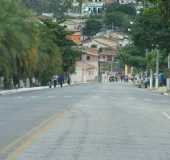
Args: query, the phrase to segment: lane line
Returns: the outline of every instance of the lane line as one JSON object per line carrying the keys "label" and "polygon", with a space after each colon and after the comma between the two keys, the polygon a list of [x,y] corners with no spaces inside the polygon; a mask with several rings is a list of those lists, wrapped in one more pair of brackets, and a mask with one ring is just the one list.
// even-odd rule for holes
{"label": "lane line", "polygon": [[164,116],[165,117],[169,120],[170,120],[170,115],[166,112],[162,112],[162,113]]}
{"label": "lane line", "polygon": [[48,98],[52,98],[51,99],[56,97],[54,96],[48,96]]}
{"label": "lane line", "polygon": [[38,96],[31,96],[32,99],[38,98]]}
{"label": "lane line", "polygon": [[73,98],[73,96],[64,96],[64,98]]}
{"label": "lane line", "polygon": [[153,100],[149,98],[145,98],[144,101],[145,102],[152,102]]}
{"label": "lane line", "polygon": [[134,97],[129,97],[126,99],[131,100],[136,100],[136,98]]}
{"label": "lane line", "polygon": [[23,99],[25,97],[21,96],[18,96],[17,99]]}
{"label": "lane line", "polygon": [[49,129],[53,127],[57,119],[60,119],[64,117],[64,112],[59,112],[61,113],[56,113],[51,117],[48,119],[44,121],[39,125],[35,127],[29,131],[23,136],[14,141],[10,144],[5,147],[5,148],[0,151],[0,156],[8,157],[7,158],[7,160],[13,160],[17,159],[18,156],[22,154],[25,150],[31,146],[34,140],[40,137],[41,135],[46,133]]}

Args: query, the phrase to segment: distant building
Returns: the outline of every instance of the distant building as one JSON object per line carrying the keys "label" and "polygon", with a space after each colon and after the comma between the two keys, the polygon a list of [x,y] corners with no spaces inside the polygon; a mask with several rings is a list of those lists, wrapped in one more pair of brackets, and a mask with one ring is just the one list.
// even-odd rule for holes
{"label": "distant building", "polygon": [[117,0],[117,2],[121,4],[125,4],[136,3],[136,0]]}
{"label": "distant building", "polygon": [[75,19],[69,19],[65,21],[60,25],[65,26],[67,31],[76,32],[80,32],[82,27],[83,27],[83,26],[85,22],[85,20],[78,19],[74,18]]}
{"label": "distant building", "polygon": [[105,4],[102,0],[95,0],[88,2],[84,2],[82,5],[82,14],[88,15],[97,14],[101,13],[104,7],[104,3]]}
{"label": "distant building", "polygon": [[[83,82],[94,81],[98,80],[99,76],[99,71],[101,68],[99,69],[99,63],[105,63],[106,65],[108,64],[110,65],[114,60],[116,56],[117,52],[116,50],[112,49],[106,49],[100,50],[96,48],[85,48],[84,50],[86,54],[83,54],[80,60],[76,62],[76,67],[75,72],[71,77],[72,81],[76,83],[77,82]],[[103,68],[102,70],[104,71]]]}
{"label": "distant building", "polygon": [[76,32],[71,35],[67,36],[68,39],[71,40],[78,45],[82,44],[81,43],[81,33],[80,32]]}
{"label": "distant building", "polygon": [[85,16],[94,14],[98,14],[102,12],[104,8],[105,5],[109,5],[113,3],[114,2],[116,1],[114,0],[83,0],[82,3],[82,7],[81,5],[77,0],[73,0],[72,7],[72,8],[69,13],[68,15],[73,16],[73,17],[80,16],[80,13]]}
{"label": "distant building", "polygon": [[84,82],[93,81],[97,80],[98,76],[98,50],[95,48],[89,48],[84,51],[87,53],[82,55],[81,60],[76,62],[76,67],[75,72],[76,73],[72,74],[71,78],[74,83],[79,82]]}

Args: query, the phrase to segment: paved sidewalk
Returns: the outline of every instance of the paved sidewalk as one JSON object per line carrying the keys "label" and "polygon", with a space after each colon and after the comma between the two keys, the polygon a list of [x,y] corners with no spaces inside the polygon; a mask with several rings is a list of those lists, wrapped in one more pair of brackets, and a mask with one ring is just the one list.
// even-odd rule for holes
{"label": "paved sidewalk", "polygon": [[4,90],[0,91],[0,95],[6,95],[18,93],[23,92],[36,91],[46,89],[50,87],[46,86],[42,86],[44,87],[39,87],[27,88],[23,88],[8,90]]}
{"label": "paved sidewalk", "polygon": [[[23,88],[8,90],[0,90],[0,95],[8,95],[18,93],[24,92],[37,91],[47,89],[49,89],[49,86],[40,86],[42,87],[37,87],[27,88]],[[86,83],[88,82],[82,82],[78,83],[74,83],[71,85],[73,85],[88,84]],[[64,84],[63,87],[69,86],[68,85],[68,84]],[[59,88],[61,86],[57,85],[56,88]]]}

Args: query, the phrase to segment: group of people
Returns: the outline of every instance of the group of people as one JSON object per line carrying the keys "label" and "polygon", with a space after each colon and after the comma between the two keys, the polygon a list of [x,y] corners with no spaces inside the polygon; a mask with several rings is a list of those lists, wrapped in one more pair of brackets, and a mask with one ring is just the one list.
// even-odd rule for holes
{"label": "group of people", "polygon": [[[153,83],[152,86],[154,86],[156,82],[156,75],[154,75],[152,80],[149,78],[151,78],[148,74],[145,74],[141,75],[137,75],[134,77],[134,81],[137,86],[141,87],[143,86],[144,88],[148,88],[151,82]],[[161,86],[166,86],[166,77],[164,73],[160,73],[159,75],[159,79],[158,79],[160,87]]]}
{"label": "group of people", "polygon": [[71,79],[69,75],[65,81],[65,79],[63,75],[59,75],[61,76],[56,76],[51,79],[50,78],[49,84],[49,88],[52,88],[53,85],[55,89],[57,86],[58,85],[60,85],[61,89],[62,88],[64,83],[67,82],[68,85],[71,85]]}
{"label": "group of people", "polygon": [[129,80],[133,81],[133,77],[129,77],[128,75],[125,75],[121,73],[117,73],[109,77],[109,82],[129,82]]}

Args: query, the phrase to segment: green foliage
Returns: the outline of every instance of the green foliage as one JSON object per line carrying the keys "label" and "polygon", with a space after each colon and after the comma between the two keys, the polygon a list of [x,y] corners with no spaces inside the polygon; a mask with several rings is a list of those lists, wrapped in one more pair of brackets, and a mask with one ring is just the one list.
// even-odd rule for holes
{"label": "green foliage", "polygon": [[[147,0],[144,2],[149,2],[149,3],[141,14],[137,15],[134,21],[134,23],[130,35],[132,40],[133,46],[141,52],[137,52],[137,50],[135,55],[133,51],[133,50],[128,47],[123,48],[119,56],[122,60],[123,64],[127,64],[132,65],[139,68],[139,67],[136,62],[140,64],[140,60],[144,61],[143,62],[143,66],[149,69],[153,69],[155,68],[156,58],[155,51],[156,45],[159,49],[160,53],[160,65],[161,69],[165,70],[167,63],[166,58],[168,54],[170,51],[170,47],[168,43],[166,43],[170,41],[170,25],[169,21],[170,17],[170,7],[169,3],[170,1],[166,0]],[[146,55],[144,54],[146,50],[146,48],[149,52],[150,53]],[[137,56],[137,59],[134,58]]]}
{"label": "green foliage", "polygon": [[[46,21],[42,22],[33,16],[30,10],[29,10],[23,6],[20,0],[0,0],[0,18],[1,22],[0,29],[0,76],[3,76],[5,78],[5,82],[6,88],[11,88],[11,82],[13,79],[14,85],[18,84],[20,79],[24,80],[27,78],[31,79],[34,77],[43,84],[47,84],[47,83],[52,76],[56,74],[60,74],[64,71],[67,71],[74,66],[76,58],[74,57],[74,53],[71,47],[76,44],[66,39],[66,38],[69,33],[65,31],[65,28],[60,26],[58,23],[54,22]],[[67,62],[67,68],[63,66]]]}
{"label": "green foliage", "polygon": [[28,7],[32,9],[38,13],[40,14],[44,12],[47,13],[54,13],[55,17],[59,18],[63,18],[64,14],[68,9],[69,8],[70,8],[72,4],[72,0],[22,0],[26,5]]}
{"label": "green foliage", "polygon": [[123,48],[122,47],[119,51],[118,57],[117,57],[122,64],[126,64],[137,68],[139,69],[143,69],[145,67],[145,63],[144,52],[143,52],[134,46],[132,45],[128,45],[130,46],[127,46]]}
{"label": "green foliage", "polygon": [[105,23],[107,27],[108,25],[108,28],[117,27],[120,29],[127,31],[130,26],[130,20],[129,16],[121,12],[113,12],[109,13],[106,13],[105,19]]}
{"label": "green foliage", "polygon": [[147,53],[146,57],[147,69],[149,70],[150,69],[154,70],[156,65],[156,57],[157,55],[156,50],[151,50],[151,51]]}
{"label": "green foliage", "polygon": [[159,43],[159,38],[160,32],[163,27],[162,23],[161,22],[161,18],[159,14],[154,12],[148,12],[148,11],[138,17],[137,18],[135,24],[133,25],[132,32],[132,40],[133,40],[135,45],[144,50],[145,49],[152,49],[153,47],[153,45],[155,45]]}
{"label": "green foliage", "polygon": [[132,17],[136,16],[136,10],[134,6],[135,5],[129,4],[124,4],[124,5],[117,3],[112,4],[114,5],[109,5],[106,11],[106,13],[119,12],[121,12],[128,15]]}
{"label": "green foliage", "polygon": [[83,33],[88,36],[93,36],[101,30],[102,26],[102,22],[101,21],[94,18],[89,18],[86,22],[85,27],[83,29]]}
{"label": "green foliage", "polygon": [[135,7],[131,4],[122,5],[117,3],[116,3],[112,5],[107,7],[106,12],[104,19],[104,21],[107,27],[110,28],[117,27],[123,31],[127,32],[129,27],[130,27],[130,22],[133,21],[133,20],[136,15],[136,11]]}

